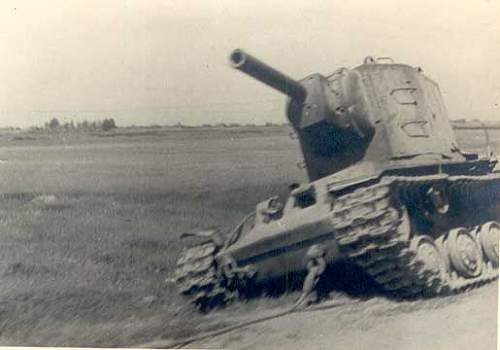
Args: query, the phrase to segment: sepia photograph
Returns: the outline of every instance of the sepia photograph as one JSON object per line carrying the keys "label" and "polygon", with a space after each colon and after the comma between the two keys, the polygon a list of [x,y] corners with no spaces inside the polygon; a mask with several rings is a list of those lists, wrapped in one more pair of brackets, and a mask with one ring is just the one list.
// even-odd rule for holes
{"label": "sepia photograph", "polygon": [[498,347],[500,187],[500,1],[294,0],[99,0],[2,0],[0,7],[0,346],[171,349],[309,349],[494,350]]}

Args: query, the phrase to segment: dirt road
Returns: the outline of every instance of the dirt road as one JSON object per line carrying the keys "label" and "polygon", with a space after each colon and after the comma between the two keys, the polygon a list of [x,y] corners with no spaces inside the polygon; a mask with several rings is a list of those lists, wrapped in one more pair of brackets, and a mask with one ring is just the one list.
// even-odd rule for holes
{"label": "dirt road", "polygon": [[189,347],[197,348],[268,349],[272,348],[289,349],[424,349],[428,350],[447,349],[497,349],[497,296],[498,284],[494,283],[462,295],[432,300],[399,303],[381,298],[375,298],[328,310],[292,314],[288,316],[261,323],[208,340],[190,344]]}

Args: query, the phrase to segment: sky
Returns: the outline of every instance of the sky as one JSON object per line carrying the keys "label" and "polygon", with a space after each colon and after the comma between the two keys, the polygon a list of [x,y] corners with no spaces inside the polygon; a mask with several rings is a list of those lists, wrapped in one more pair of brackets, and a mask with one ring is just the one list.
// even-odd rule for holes
{"label": "sky", "polygon": [[128,0],[75,0],[19,1],[1,0],[0,5],[0,126],[22,126],[43,125],[50,117],[71,120],[114,118],[118,125],[185,124],[286,122],[284,110],[285,97],[231,68],[227,57],[234,48],[242,48],[297,80],[315,71],[327,75],[339,67],[353,67],[360,64],[365,56],[389,56],[398,62],[422,67],[427,75],[439,83],[451,118],[479,118],[485,120],[500,120],[500,0],[425,0],[413,1],[391,0],[364,1],[312,0],[295,1],[291,0]]}

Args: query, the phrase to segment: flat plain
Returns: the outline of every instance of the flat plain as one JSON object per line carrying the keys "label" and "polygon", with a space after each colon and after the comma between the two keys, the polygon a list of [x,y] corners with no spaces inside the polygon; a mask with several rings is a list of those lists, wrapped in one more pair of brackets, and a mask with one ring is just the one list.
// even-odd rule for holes
{"label": "flat plain", "polygon": [[[239,302],[207,315],[201,315],[186,306],[171,283],[167,283],[182,247],[178,234],[196,228],[218,228],[225,233],[260,201],[287,188],[290,183],[307,181],[305,171],[295,165],[302,160],[297,141],[290,137],[288,127],[242,127],[238,128],[137,129],[118,129],[112,132],[88,134],[54,133],[22,133],[4,132],[0,137],[0,345],[51,346],[131,346],[155,340],[179,338],[230,324],[245,314],[250,317],[261,311],[290,305],[297,294]],[[458,142],[464,149],[483,152],[487,149],[483,130],[457,130]],[[389,305],[395,313],[419,312],[456,302],[456,297],[438,301],[415,302],[397,306],[384,300],[380,305]],[[500,152],[500,130],[489,130],[491,149]],[[377,312],[368,314],[372,321],[377,319]],[[471,298],[481,298],[480,294],[473,292]],[[366,308],[376,299],[368,298]]]}

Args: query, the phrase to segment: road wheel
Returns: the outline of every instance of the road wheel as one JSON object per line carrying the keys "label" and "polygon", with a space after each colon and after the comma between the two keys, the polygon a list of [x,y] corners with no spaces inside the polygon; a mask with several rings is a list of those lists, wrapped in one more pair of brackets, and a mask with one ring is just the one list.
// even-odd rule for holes
{"label": "road wheel", "polygon": [[467,278],[473,278],[479,276],[482,272],[483,262],[481,249],[472,235],[466,228],[457,228],[451,230],[448,234],[445,244],[447,250],[453,267],[460,276]]}
{"label": "road wheel", "polygon": [[484,253],[488,260],[492,263],[493,267],[498,268],[499,264],[499,244],[500,226],[498,222],[491,221],[483,225],[480,230],[478,236],[481,247]]}

